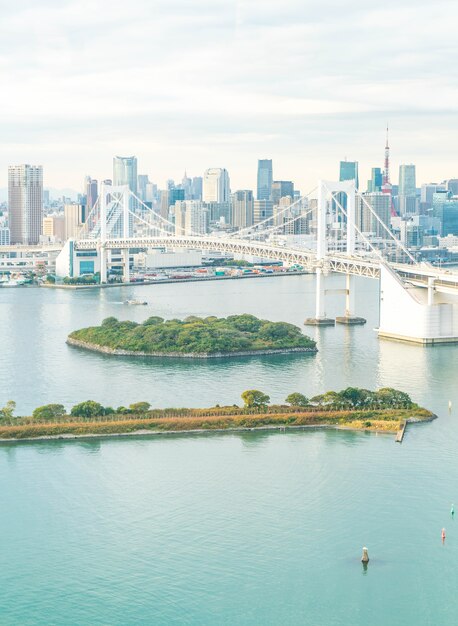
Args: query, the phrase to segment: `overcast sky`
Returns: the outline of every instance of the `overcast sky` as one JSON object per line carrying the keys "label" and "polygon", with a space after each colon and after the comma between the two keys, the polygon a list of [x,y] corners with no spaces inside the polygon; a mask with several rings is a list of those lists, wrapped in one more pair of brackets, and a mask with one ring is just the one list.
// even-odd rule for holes
{"label": "overcast sky", "polygon": [[458,176],[458,102],[457,41],[458,3],[454,0],[385,0],[377,4],[361,0],[17,0],[7,4],[0,1],[0,186],[6,186],[7,164],[27,162],[45,166],[45,186],[80,188],[85,174],[98,178],[111,177],[112,155],[137,155],[141,172],[163,187],[167,178],[181,179],[185,168],[190,176],[201,175],[205,168],[223,166],[229,170],[232,189],[255,187],[257,158],[273,158],[275,179],[293,179],[302,192],[313,186],[319,177],[336,178],[340,159],[359,160],[363,181],[371,166],[382,166],[386,122],[390,124],[394,183],[399,163],[417,163],[417,183]]}

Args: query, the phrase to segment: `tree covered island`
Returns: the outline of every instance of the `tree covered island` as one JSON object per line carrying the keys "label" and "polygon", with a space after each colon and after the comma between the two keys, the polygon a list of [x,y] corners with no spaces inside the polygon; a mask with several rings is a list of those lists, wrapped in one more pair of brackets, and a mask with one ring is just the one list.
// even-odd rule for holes
{"label": "tree covered island", "polygon": [[226,318],[209,317],[203,318],[191,316],[183,320],[176,319],[168,320],[155,316],[149,318],[142,323],[130,321],[120,321],[114,317],[106,318],[101,325],[77,330],[70,334],[67,341],[70,345],[111,354],[147,356],[181,356],[200,357],[267,354],[294,352],[316,352],[316,342],[303,334],[299,327],[285,322],[273,322],[259,319],[251,314],[231,315]]}

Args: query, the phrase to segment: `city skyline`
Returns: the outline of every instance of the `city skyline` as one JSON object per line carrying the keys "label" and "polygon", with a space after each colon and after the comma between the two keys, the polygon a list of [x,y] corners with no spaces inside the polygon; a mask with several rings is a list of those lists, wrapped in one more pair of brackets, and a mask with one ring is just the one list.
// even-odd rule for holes
{"label": "city skyline", "polygon": [[[359,161],[361,181],[369,178],[371,167],[381,166],[386,122],[390,122],[393,172],[403,163],[416,163],[418,180],[455,177],[456,109],[458,96],[455,85],[453,16],[458,16],[458,8],[443,0],[431,6],[425,2],[404,1],[402,7],[390,0],[381,7],[368,8],[359,0],[351,0],[344,7],[335,2],[306,3],[290,0],[280,7],[268,0],[261,7],[251,0],[188,3],[138,0],[129,3],[113,2],[108,16],[100,0],[91,5],[91,21],[79,2],[46,0],[37,8],[28,0],[2,8],[2,71],[9,95],[2,103],[0,161],[0,187],[6,187],[6,169],[10,163],[43,163],[48,186],[80,188],[84,174],[110,178],[110,156],[117,154],[136,154],[142,170],[161,186],[169,175],[179,177],[183,171],[202,172],[213,165],[226,167],[239,188],[251,187],[258,158],[272,158],[276,164],[275,179],[295,179],[298,188],[310,188],[319,177],[336,178],[336,162],[346,158]],[[394,25],[404,36],[392,38]],[[40,15],[40,30],[36,30],[37,10]]]}

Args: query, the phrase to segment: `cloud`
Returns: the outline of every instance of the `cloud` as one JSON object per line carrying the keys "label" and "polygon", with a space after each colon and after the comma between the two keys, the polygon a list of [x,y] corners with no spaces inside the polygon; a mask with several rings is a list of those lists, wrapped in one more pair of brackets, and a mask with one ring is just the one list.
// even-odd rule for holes
{"label": "cloud", "polygon": [[382,4],[368,6],[367,0],[286,0],[280,3],[269,0],[112,0],[108,9],[106,0],[19,0],[3,9],[0,25],[0,77],[3,94],[0,99],[0,185],[4,184],[7,164],[35,160],[44,164],[47,181],[54,186],[78,185],[85,173],[108,177],[113,153],[138,153],[141,171],[147,171],[161,184],[185,168],[194,175],[217,162],[230,168],[232,184],[242,187],[253,186],[257,157],[273,155],[278,173],[287,178],[298,178],[302,187],[316,176],[332,177],[344,155],[361,160],[362,170],[381,163],[385,122],[389,119],[399,156],[418,163],[424,177],[445,177],[453,167],[452,147],[457,141],[456,112],[458,107],[457,46],[454,29],[458,7],[450,0],[387,0]]}

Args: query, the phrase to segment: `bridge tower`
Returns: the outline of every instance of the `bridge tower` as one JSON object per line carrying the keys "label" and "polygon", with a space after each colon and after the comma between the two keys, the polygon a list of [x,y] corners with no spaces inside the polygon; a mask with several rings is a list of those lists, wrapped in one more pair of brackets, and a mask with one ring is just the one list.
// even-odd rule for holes
{"label": "bridge tower", "polygon": [[[344,289],[330,290],[325,290],[325,278],[327,271],[326,263],[328,252],[328,201],[336,193],[345,193],[347,197],[346,216],[346,252],[349,257],[355,253],[356,237],[356,191],[355,180],[334,182],[330,181],[320,180],[318,186],[317,223],[317,247],[316,280],[316,306],[315,317],[305,319],[305,325],[330,326],[336,323],[342,323],[352,325],[365,323],[365,319],[354,316],[354,277],[347,273],[346,278],[346,285]],[[346,297],[345,315],[335,319],[327,317],[325,307],[326,293],[343,293]]]}

